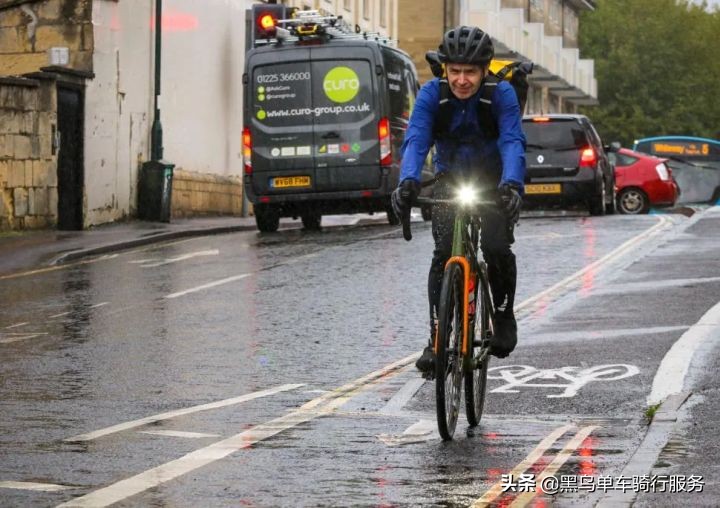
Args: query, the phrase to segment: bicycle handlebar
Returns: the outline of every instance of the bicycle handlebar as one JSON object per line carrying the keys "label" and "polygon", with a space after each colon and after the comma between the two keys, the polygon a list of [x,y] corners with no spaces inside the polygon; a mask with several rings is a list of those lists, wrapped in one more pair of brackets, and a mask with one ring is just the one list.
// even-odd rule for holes
{"label": "bicycle handlebar", "polygon": [[[414,204],[417,205],[426,205],[445,204],[453,206],[461,206],[457,199],[440,199],[421,197],[416,197]],[[410,221],[410,209],[408,209],[404,215],[400,218],[403,230],[403,236],[406,241],[412,241],[412,235]],[[497,204],[493,201],[481,201],[472,205],[472,208],[476,210],[485,208]]]}

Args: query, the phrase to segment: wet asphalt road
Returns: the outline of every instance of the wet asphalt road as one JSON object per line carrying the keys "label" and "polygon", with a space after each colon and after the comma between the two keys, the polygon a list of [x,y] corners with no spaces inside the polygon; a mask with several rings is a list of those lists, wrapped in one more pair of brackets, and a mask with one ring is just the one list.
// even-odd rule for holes
{"label": "wet asphalt road", "polygon": [[[469,430],[462,414],[454,442],[442,443],[435,430],[434,385],[421,381],[411,365],[427,336],[426,279],[432,247],[428,224],[414,223],[415,239],[406,244],[397,228],[381,225],[327,228],[316,234],[293,229],[270,235],[243,233],[193,239],[122,253],[48,273],[0,281],[0,482],[37,482],[36,490],[0,487],[1,506],[53,506],[79,498],[78,503],[127,506],[467,506],[485,495],[489,504],[547,505],[552,498],[487,494],[493,485],[519,464],[551,434],[571,425],[544,448],[526,472],[539,474],[567,445],[573,449],[556,474],[618,475],[645,433],[645,400],[662,357],[676,339],[720,299],[714,230],[706,232],[699,221],[679,215],[590,217],[527,217],[517,230],[519,347],[509,359],[491,362],[490,392],[481,426]],[[599,496],[583,492],[556,497],[557,505],[591,505]],[[682,277],[706,281],[665,286],[659,282]],[[699,261],[684,266],[690,242]],[[123,423],[128,425],[96,436],[91,433]],[[159,415],[186,408],[186,414]]]}

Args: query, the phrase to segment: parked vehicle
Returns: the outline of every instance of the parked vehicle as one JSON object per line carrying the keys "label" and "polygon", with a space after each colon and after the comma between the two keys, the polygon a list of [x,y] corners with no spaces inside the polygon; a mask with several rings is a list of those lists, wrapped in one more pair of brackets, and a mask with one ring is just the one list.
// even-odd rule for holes
{"label": "parked vehicle", "polygon": [[550,115],[528,115],[523,118],[523,128],[527,138],[526,161],[525,202],[530,206],[536,205],[567,206],[579,204],[587,208],[591,215],[597,216],[615,212],[615,178],[613,168],[607,154],[608,148],[604,146],[599,135],[589,119],[583,115],[561,114]]}
{"label": "parked vehicle", "polygon": [[624,148],[619,148],[616,152],[608,154],[615,167],[615,178],[617,194],[616,203],[618,212],[625,214],[647,214],[651,207],[672,206],[676,203],[679,194],[678,187],[673,177],[672,169],[667,166],[668,160],[648,155]]}
{"label": "parked vehicle", "polygon": [[711,139],[688,136],[660,136],[635,140],[633,150],[661,157],[668,158],[667,165],[672,168],[677,183],[681,192],[679,203],[716,203],[720,197],[720,141]]}
{"label": "parked vehicle", "polygon": [[[390,223],[396,224],[398,220],[391,211],[390,194],[398,185],[401,144],[419,86],[415,65],[406,53],[375,37],[366,37],[348,30],[338,18],[322,16],[316,11],[295,11],[293,18],[282,22],[270,16],[286,6],[259,4],[253,8],[255,35],[262,35],[269,25],[272,30],[247,53],[244,80],[244,188],[249,199],[253,204],[258,230],[265,232],[277,231],[280,217],[300,217],[306,229],[318,229],[323,214],[331,214],[386,211]],[[275,22],[285,27],[274,27]]]}

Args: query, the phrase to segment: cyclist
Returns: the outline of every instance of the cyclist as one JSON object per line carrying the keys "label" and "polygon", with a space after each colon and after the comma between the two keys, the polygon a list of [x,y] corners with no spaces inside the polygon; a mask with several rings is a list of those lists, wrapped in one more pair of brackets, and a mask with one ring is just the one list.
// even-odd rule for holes
{"label": "cyclist", "polygon": [[[419,192],[421,170],[431,147],[435,146],[434,163],[436,179],[432,195],[439,199],[452,197],[453,184],[460,177],[469,177],[482,189],[491,189],[497,199],[497,205],[482,213],[481,249],[488,268],[488,273],[495,310],[495,334],[491,344],[491,354],[505,358],[517,344],[517,327],[513,309],[516,284],[516,261],[510,245],[514,242],[513,229],[518,219],[522,200],[525,165],[525,137],[521,127],[521,113],[516,93],[509,83],[500,80],[492,96],[491,113],[496,125],[497,138],[493,136],[490,129],[480,124],[477,111],[484,79],[488,74],[490,62],[494,56],[494,48],[490,36],[477,27],[460,26],[446,32],[438,48],[438,57],[445,67],[452,113],[446,132],[437,132],[434,126],[440,111],[440,79],[436,78],[426,83],[419,92],[408,126],[402,148],[403,152],[399,187],[392,194],[393,208],[400,218],[408,212]],[[438,313],[438,303],[445,263],[450,257],[453,237],[454,209],[450,206],[434,205],[432,211],[432,232],[435,246],[428,279],[428,293],[430,308],[430,341],[415,366],[426,373],[434,368],[434,354],[433,345]]]}

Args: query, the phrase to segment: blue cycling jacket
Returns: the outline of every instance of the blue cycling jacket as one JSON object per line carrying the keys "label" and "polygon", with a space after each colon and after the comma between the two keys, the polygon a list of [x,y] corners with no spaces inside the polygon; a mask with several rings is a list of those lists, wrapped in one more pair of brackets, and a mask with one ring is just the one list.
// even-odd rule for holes
{"label": "blue cycling jacket", "polygon": [[499,134],[497,139],[485,137],[478,122],[478,110],[479,92],[467,99],[461,100],[451,95],[450,101],[454,110],[450,124],[450,132],[456,137],[461,138],[461,142],[445,139],[435,139],[433,132],[434,120],[440,109],[440,80],[436,78],[423,85],[419,92],[408,126],[402,147],[400,182],[406,179],[412,179],[419,182],[422,169],[430,149],[434,144],[436,149],[433,161],[436,174],[450,171],[477,172],[487,180],[499,184],[512,183],[523,189],[525,170],[525,136],[522,130],[519,104],[514,90],[510,84],[504,81],[499,82],[492,98],[491,112],[497,123]]}

